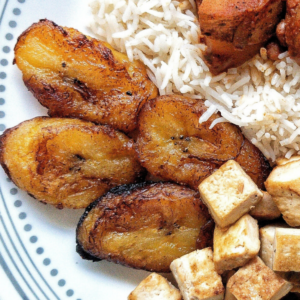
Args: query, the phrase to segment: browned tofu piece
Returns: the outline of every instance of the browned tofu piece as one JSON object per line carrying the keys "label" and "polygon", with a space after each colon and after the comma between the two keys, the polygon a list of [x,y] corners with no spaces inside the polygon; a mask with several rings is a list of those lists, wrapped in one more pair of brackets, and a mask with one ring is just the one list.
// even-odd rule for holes
{"label": "browned tofu piece", "polygon": [[300,165],[300,160],[291,159],[291,160],[275,167],[269,176],[265,184],[268,192],[272,196],[275,203],[282,214],[284,219],[290,226],[295,227],[300,226],[300,171],[299,173]]}
{"label": "browned tofu piece", "polygon": [[171,263],[170,268],[178,284],[184,300],[222,300],[224,297],[224,287],[222,283],[221,276],[216,272],[213,260],[213,253],[211,248],[206,248],[201,250],[197,250],[193,252],[175,260]]}
{"label": "browned tofu piece", "polygon": [[203,181],[199,186],[199,190],[204,203],[208,206],[209,210],[217,225],[222,228],[226,227],[234,223],[245,214],[249,212],[251,208],[257,204],[261,200],[263,195],[257,186],[236,161],[229,160],[210,176]]}
{"label": "browned tofu piece", "polygon": [[275,223],[277,224],[273,224],[262,227],[259,231],[260,235],[260,241],[261,243],[260,252],[259,256],[267,266],[271,269],[273,269],[273,264],[274,244],[274,240],[275,236],[276,228],[284,228],[288,226],[284,223]]}
{"label": "browned tofu piece", "polygon": [[152,273],[140,283],[130,295],[128,296],[128,300],[159,300],[163,299],[170,300],[181,300],[182,298],[180,293],[178,289],[176,288],[162,276],[156,273]]}
{"label": "browned tofu piece", "polygon": [[216,268],[217,272],[220,274],[227,270],[229,270],[245,265],[249,260],[253,258],[258,254],[260,247],[259,234],[259,230],[258,226],[257,221],[247,214],[240,219],[226,230],[216,226],[214,233],[214,261]]}
{"label": "browned tofu piece", "polygon": [[292,285],[276,274],[269,268],[267,267],[259,257],[255,257],[246,265],[238,270],[229,280],[227,287],[231,293],[235,296],[237,300],[276,300],[280,299],[288,293],[292,289]]}
{"label": "browned tofu piece", "polygon": [[269,193],[263,191],[263,197],[261,201],[256,205],[254,209],[250,210],[249,214],[255,218],[259,220],[271,220],[279,218],[281,216],[281,212],[280,211],[273,200],[272,197]]}
{"label": "browned tofu piece", "polygon": [[273,270],[277,271],[286,272],[291,271],[300,272],[300,229],[290,228],[276,228],[274,244],[273,269]]}

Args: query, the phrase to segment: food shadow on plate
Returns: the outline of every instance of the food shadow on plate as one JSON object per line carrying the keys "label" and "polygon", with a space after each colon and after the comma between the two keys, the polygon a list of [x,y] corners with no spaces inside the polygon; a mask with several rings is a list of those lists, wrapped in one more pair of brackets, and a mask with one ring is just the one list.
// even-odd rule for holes
{"label": "food shadow on plate", "polygon": [[[42,106],[38,101],[27,88],[24,84],[22,77],[22,74],[15,65],[12,71],[12,77],[15,81],[15,83],[18,88],[14,90],[15,96],[18,100],[18,105],[13,107],[15,117],[10,119],[14,122],[12,126],[18,125],[22,121],[28,120],[33,118],[37,116],[48,116],[48,109]],[[7,94],[8,93],[7,97],[10,98],[10,93],[8,88]]]}
{"label": "food shadow on plate", "polygon": [[[139,283],[153,272],[143,271],[145,270],[139,270],[131,268],[117,264],[103,260],[104,261],[94,262],[85,260],[81,260],[80,257],[77,261],[79,266],[89,273],[94,273],[95,275],[99,274],[103,275],[107,277],[112,277],[116,280],[128,283],[137,286]],[[172,274],[173,273],[159,273],[163,276],[176,287],[178,286]]]}
{"label": "food shadow on plate", "polygon": [[49,226],[59,227],[63,229],[74,229],[74,233],[77,226],[77,224],[81,216],[84,212],[84,209],[69,209],[65,208],[60,210],[51,205],[43,203],[33,198],[23,191],[20,191],[20,197],[25,200],[27,204],[30,208],[31,213],[37,217],[41,220],[41,222],[49,224]]}

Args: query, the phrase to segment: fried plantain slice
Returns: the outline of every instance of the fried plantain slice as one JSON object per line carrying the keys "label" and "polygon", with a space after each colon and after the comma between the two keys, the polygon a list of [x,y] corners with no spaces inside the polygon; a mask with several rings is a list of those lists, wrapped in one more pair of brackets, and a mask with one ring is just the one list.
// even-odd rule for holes
{"label": "fried plantain slice", "polygon": [[[170,272],[169,265],[173,260],[197,249],[197,241],[201,227],[211,220],[207,209],[200,199],[198,193],[188,188],[169,183],[141,183],[143,184],[127,185],[112,189],[104,196],[90,205],[79,221],[77,229],[77,252],[84,258],[95,260],[104,259],[135,268],[158,272]],[[208,235],[202,235],[202,238],[211,239]],[[205,241],[198,242],[200,244],[206,245]]]}
{"label": "fried plantain slice", "polygon": [[118,185],[136,182],[143,170],[135,157],[132,140],[123,134],[107,126],[98,126],[82,120],[57,118],[39,117],[22,123],[15,127],[5,131],[0,140],[0,162],[7,174],[16,185],[40,201],[51,204],[59,208],[84,208],[113,187]]}
{"label": "fried plantain slice", "polygon": [[145,66],[138,61],[130,62],[127,56],[114,50],[109,44],[86,36],[74,29],[61,27],[48,20],[42,20],[31,26],[21,34],[15,47],[15,62],[23,74],[24,83],[42,105],[49,109],[49,115],[53,117],[73,117],[111,126],[122,131],[127,132],[134,130],[137,125],[137,116],[140,106],[147,100],[157,96],[157,88],[148,78]]}
{"label": "fried plantain slice", "polygon": [[239,128],[233,124],[227,123],[219,123],[209,130],[209,128],[213,121],[221,116],[219,114],[215,114],[206,122],[199,124],[199,119],[207,109],[202,101],[192,99],[175,95],[158,97],[149,101],[143,106],[139,115],[139,134],[137,138],[137,150],[141,164],[153,175],[161,178],[190,186],[196,190],[201,182],[224,163],[229,160],[233,159],[237,160],[244,169],[259,186],[262,189],[263,183],[270,171],[269,165],[258,149],[250,144],[243,136]]}

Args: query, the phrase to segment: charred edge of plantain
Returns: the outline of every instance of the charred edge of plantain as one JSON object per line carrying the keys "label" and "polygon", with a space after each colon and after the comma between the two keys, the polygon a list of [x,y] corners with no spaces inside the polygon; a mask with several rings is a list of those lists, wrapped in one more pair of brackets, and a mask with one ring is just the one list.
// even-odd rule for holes
{"label": "charred edge of plantain", "polygon": [[[14,184],[20,188],[11,175],[9,169],[6,164],[4,158],[6,143],[7,138],[15,131],[19,129],[24,123],[30,122],[36,119],[44,120],[51,119],[49,116],[39,116],[29,120],[26,120],[15,126],[11,128],[6,129],[0,137],[0,164],[8,177]],[[94,125],[94,130],[98,131],[102,131],[102,133],[112,138],[115,137],[115,132],[117,131],[122,132],[113,128],[108,125],[98,125],[90,121],[79,120],[83,123]],[[144,180],[147,172],[143,167],[140,172],[136,173],[135,182],[140,182]],[[43,204],[49,204],[44,201],[36,198],[33,194],[26,191],[29,196]],[[57,205],[53,205],[58,209],[63,209],[64,207],[63,203],[58,203]],[[69,119],[80,120],[78,119],[73,117],[65,118],[59,117],[55,119]],[[134,143],[132,139],[131,141],[132,145]],[[134,152],[135,156],[136,156],[135,150]],[[125,133],[122,134],[126,135]]]}
{"label": "charred edge of plantain", "polygon": [[83,222],[89,213],[93,208],[97,206],[98,203],[102,201],[103,198],[110,194],[118,195],[122,195],[124,193],[130,194],[130,192],[135,190],[138,189],[144,188],[146,186],[158,184],[162,184],[164,182],[158,182],[147,181],[149,182],[144,182],[131,184],[127,184],[115,187],[111,189],[106,193],[102,196],[90,204],[85,210],[85,211],[82,216],[81,216],[77,225],[76,232],[76,251],[82,258],[82,259],[95,261],[94,262],[103,260],[92,255],[86,251],[84,250],[77,237],[78,236],[78,232]]}
{"label": "charred edge of plantain", "polygon": [[[262,174],[264,181],[263,179],[264,183],[270,174],[273,168],[271,166],[269,162],[265,156],[260,152],[260,159],[263,170],[262,169]],[[263,190],[266,191],[265,184],[263,184]],[[260,151],[259,148],[258,151]]]}
{"label": "charred edge of plantain", "polygon": [[205,224],[201,227],[199,235],[196,242],[196,248],[200,250],[205,248],[209,247],[213,248],[213,236],[215,227],[215,223],[214,221],[208,213],[209,217],[207,218],[209,219],[206,224]]}
{"label": "charred edge of plantain", "polygon": [[[82,259],[89,260],[96,262],[103,260],[97,257],[84,250],[78,239],[78,232],[83,222],[91,210],[98,205],[98,203],[102,201],[103,197],[104,199],[108,194],[121,195],[125,193],[128,195],[133,191],[147,187],[164,184],[177,184],[172,182],[159,182],[148,181],[144,182],[130,184],[126,184],[115,187],[108,191],[108,192],[92,203],[86,208],[83,214],[80,218],[76,230],[76,252],[80,255]],[[201,245],[201,236],[207,237],[209,236],[212,240],[213,231],[209,234],[208,230],[214,228],[214,223],[209,212],[207,208],[201,199],[199,193],[196,193],[199,198],[201,202],[201,206],[200,208],[205,217],[208,219],[207,223],[200,228],[199,235],[197,241],[196,240],[197,249],[201,249],[205,248],[203,243]],[[132,268],[136,268],[123,262],[118,262],[112,261],[125,266],[129,266]],[[170,272],[169,268],[168,270],[161,270],[161,272]],[[211,242],[209,242],[205,245],[211,245]],[[191,189],[185,185],[186,189]],[[149,269],[148,271],[153,271]]]}

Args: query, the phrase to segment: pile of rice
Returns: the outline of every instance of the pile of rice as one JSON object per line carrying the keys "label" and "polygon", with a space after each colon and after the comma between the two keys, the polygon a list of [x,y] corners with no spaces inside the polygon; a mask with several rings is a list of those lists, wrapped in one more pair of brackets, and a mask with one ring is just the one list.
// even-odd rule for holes
{"label": "pile of rice", "polygon": [[231,122],[241,127],[244,135],[263,152],[265,156],[273,161],[278,157],[283,156],[289,157],[300,152],[300,67],[289,57],[287,52],[280,55],[280,60],[274,62],[267,59],[266,50],[262,48],[261,53],[240,67],[231,69],[213,78],[203,59],[204,44],[199,44],[199,37],[200,31],[196,13],[196,8],[194,0],[95,0],[90,4],[94,18],[89,28],[100,38],[108,42],[116,49],[127,54],[130,60],[137,59],[142,61],[148,68],[148,75],[159,89],[161,95],[176,93],[197,99],[204,99],[208,109],[198,122],[204,122],[213,114],[219,111],[223,117],[217,119],[215,123],[220,122]]}

